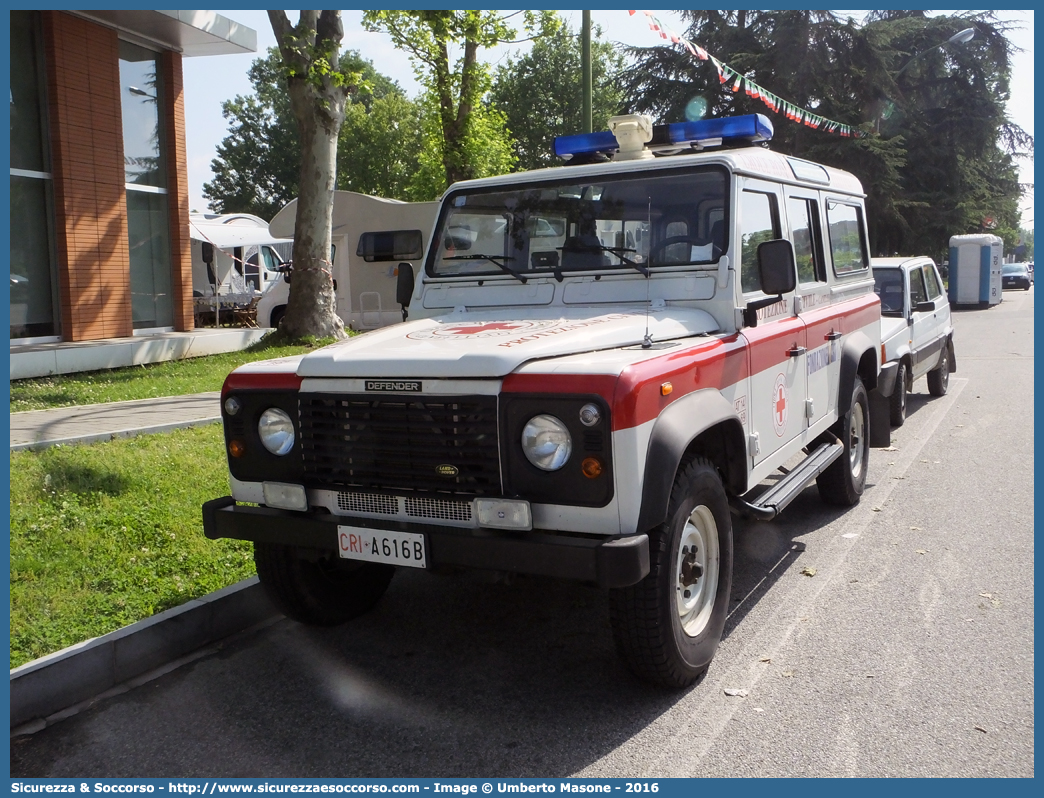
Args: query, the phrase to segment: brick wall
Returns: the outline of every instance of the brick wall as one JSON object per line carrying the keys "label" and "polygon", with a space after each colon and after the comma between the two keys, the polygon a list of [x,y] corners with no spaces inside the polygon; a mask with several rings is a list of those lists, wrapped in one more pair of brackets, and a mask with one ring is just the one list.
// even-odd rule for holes
{"label": "brick wall", "polygon": [[[76,341],[129,336],[133,333],[132,323],[117,32],[113,30],[58,11],[43,11],[42,18],[47,72],[59,290],[63,340]],[[183,86],[180,53],[164,52],[160,64],[166,99],[162,118],[166,129],[174,326],[178,330],[191,330],[193,324]]]}
{"label": "brick wall", "polygon": [[192,330],[194,325],[193,312],[191,258],[189,223],[189,202],[188,195],[182,60],[181,54],[166,50],[161,56],[160,69],[165,92],[165,106],[163,120],[166,129],[167,155],[166,167],[170,226],[172,304],[175,330]]}
{"label": "brick wall", "polygon": [[116,32],[59,12],[42,11],[47,72],[59,285],[63,337],[67,342],[132,335],[121,118],[120,113],[117,39]]}

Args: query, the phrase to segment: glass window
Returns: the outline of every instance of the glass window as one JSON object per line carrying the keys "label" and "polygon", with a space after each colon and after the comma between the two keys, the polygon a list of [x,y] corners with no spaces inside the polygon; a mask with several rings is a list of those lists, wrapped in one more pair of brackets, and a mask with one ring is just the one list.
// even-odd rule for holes
{"label": "glass window", "polygon": [[867,268],[868,262],[864,237],[864,227],[862,221],[862,212],[860,207],[835,201],[827,202],[827,211],[829,238],[834,271],[839,275]]}
{"label": "glass window", "polygon": [[880,299],[882,315],[902,315],[904,311],[904,291],[902,270],[894,268],[882,268],[874,267],[873,272],[876,293]]}
{"label": "glass window", "polygon": [[10,335],[11,339],[55,336],[59,332],[58,317],[57,284],[53,243],[53,216],[49,152],[44,105],[46,94],[38,11],[10,11],[10,115]]}
{"label": "glass window", "polygon": [[127,190],[127,200],[132,318],[134,328],[148,328],[170,326],[173,319],[169,262],[170,252],[168,232],[167,199],[165,195]]}
{"label": "glass window", "polygon": [[911,304],[913,306],[920,302],[926,301],[927,298],[923,274],[921,269],[912,269],[909,274],[910,278]]}
{"label": "glass window", "polygon": [[740,234],[741,250],[741,285],[744,293],[760,290],[760,280],[757,262],[757,248],[761,243],[780,238],[779,216],[776,195],[750,191],[744,191],[741,197],[741,223],[742,229]]}
{"label": "glass window", "polygon": [[157,53],[121,40],[119,46],[119,63],[125,172],[125,183],[161,187],[166,185],[163,160],[163,127],[160,123],[160,110],[162,102]]}
{"label": "glass window", "polygon": [[933,300],[939,297],[942,293],[940,285],[936,275],[935,269],[933,265],[927,265],[923,267],[926,284],[928,298]]}
{"label": "glass window", "polygon": [[133,328],[137,329],[173,326],[173,313],[168,205],[164,164],[165,141],[160,112],[163,96],[157,53],[125,41],[119,41],[119,64],[128,233],[130,248],[130,280]]}
{"label": "glass window", "polygon": [[432,276],[474,275],[598,269],[640,271],[648,266],[716,264],[725,244],[698,238],[699,213],[707,215],[728,205],[725,170],[715,167],[656,174],[636,172],[617,176],[603,176],[598,183],[581,185],[552,182],[454,193],[444,205],[426,267]]}
{"label": "glass window", "polygon": [[820,263],[818,242],[819,240],[818,203],[813,199],[790,197],[787,201],[788,214],[798,273],[799,283],[808,283],[825,281],[825,271]]}
{"label": "glass window", "polygon": [[363,257],[366,262],[380,262],[410,260],[416,260],[422,256],[423,239],[420,230],[406,230],[400,231],[365,232],[360,237],[356,254]]}
{"label": "glass window", "polygon": [[277,271],[282,262],[272,248],[267,246],[262,246],[261,251],[265,268],[269,271]]}

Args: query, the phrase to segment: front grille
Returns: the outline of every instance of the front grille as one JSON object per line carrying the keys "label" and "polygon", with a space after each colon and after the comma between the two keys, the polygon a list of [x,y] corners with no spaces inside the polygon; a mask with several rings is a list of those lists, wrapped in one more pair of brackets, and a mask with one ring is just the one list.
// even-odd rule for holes
{"label": "front grille", "polygon": [[462,495],[501,495],[496,396],[479,396],[443,398],[408,396],[338,395],[300,393],[299,401],[303,461],[306,480],[315,485]]}

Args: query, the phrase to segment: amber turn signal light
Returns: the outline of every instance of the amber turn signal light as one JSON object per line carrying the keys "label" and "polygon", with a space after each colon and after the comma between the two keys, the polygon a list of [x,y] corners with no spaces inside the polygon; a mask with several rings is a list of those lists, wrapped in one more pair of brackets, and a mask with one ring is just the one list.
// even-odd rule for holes
{"label": "amber turn signal light", "polygon": [[603,470],[602,462],[597,457],[587,457],[582,462],[582,472],[584,476],[590,479],[596,478],[602,474]]}
{"label": "amber turn signal light", "polygon": [[232,456],[237,458],[243,456],[246,452],[246,446],[242,441],[236,440],[232,440],[229,444],[229,451]]}
{"label": "amber turn signal light", "polygon": [[670,394],[673,390],[673,386],[671,382],[666,382],[661,384],[660,391],[661,391],[661,395],[666,396]]}

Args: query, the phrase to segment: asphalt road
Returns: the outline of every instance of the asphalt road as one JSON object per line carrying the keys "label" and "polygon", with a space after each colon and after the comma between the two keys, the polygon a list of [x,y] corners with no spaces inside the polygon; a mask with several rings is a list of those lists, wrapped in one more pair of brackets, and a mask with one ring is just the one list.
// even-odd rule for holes
{"label": "asphalt road", "polygon": [[[11,741],[11,773],[15,776],[289,777],[840,776],[1034,776],[1033,533],[1033,293],[1009,290],[998,307],[955,312],[957,366],[947,397],[930,398],[923,377],[915,386],[905,426],[893,431],[893,451],[873,450],[868,488],[860,505],[844,513],[823,506],[812,486],[775,523],[738,525],[732,610],[721,647],[705,682],[684,692],[666,692],[635,681],[614,656],[604,595],[596,589],[528,577],[506,585],[401,572],[375,612],[345,627],[317,631],[283,620],[167,675],[30,736]],[[746,698],[725,696],[725,688],[747,689]]]}

